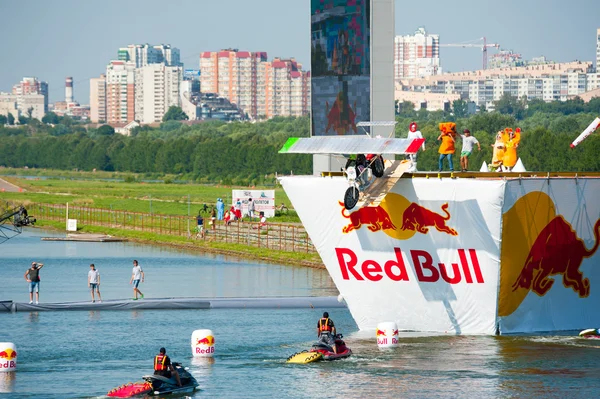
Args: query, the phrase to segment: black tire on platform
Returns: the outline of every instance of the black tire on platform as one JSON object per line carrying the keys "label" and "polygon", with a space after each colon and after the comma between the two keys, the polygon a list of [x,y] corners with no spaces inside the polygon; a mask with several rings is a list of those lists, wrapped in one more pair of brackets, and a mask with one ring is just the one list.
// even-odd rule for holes
{"label": "black tire on platform", "polygon": [[379,178],[383,176],[384,172],[384,165],[381,157],[377,155],[375,159],[370,166],[372,170],[374,176]]}
{"label": "black tire on platform", "polygon": [[346,191],[344,197],[344,205],[347,210],[350,210],[355,207],[359,199],[359,190],[354,186],[350,186]]}

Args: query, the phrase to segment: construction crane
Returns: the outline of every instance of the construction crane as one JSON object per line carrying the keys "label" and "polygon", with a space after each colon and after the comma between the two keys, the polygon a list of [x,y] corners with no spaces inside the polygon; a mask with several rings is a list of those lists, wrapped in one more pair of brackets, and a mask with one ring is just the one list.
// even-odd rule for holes
{"label": "construction crane", "polygon": [[488,44],[485,36],[481,38],[476,41],[483,41],[483,43],[471,43],[469,42],[453,44],[440,44],[440,47],[464,47],[462,48],[472,47],[481,48],[483,55],[483,70],[487,69],[488,54],[487,51],[488,48],[500,48],[500,44]]}

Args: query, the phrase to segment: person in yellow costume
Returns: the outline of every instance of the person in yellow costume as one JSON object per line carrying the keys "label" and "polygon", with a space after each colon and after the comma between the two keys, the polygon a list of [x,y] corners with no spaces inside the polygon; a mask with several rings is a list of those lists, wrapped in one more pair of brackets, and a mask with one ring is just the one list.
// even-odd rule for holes
{"label": "person in yellow costume", "polygon": [[438,151],[440,155],[439,160],[439,171],[441,172],[443,169],[443,159],[447,157],[450,171],[454,171],[453,166],[452,155],[454,154],[455,150],[456,124],[452,122],[439,123],[440,134],[436,140],[441,141],[441,143]]}
{"label": "person in yellow costume", "polygon": [[506,147],[506,137],[505,139],[506,128],[505,131],[499,131],[496,135],[496,139],[494,144],[492,144],[493,150],[493,156],[492,161],[489,166],[490,166],[490,171],[495,171],[500,172],[502,171],[503,159],[505,153]]}
{"label": "person in yellow costume", "polygon": [[517,154],[517,148],[519,144],[520,140],[520,129],[518,129],[518,135],[510,129],[508,133],[508,136],[505,142],[506,149],[504,155],[502,159],[503,169],[506,172],[510,172],[517,162],[518,157]]}

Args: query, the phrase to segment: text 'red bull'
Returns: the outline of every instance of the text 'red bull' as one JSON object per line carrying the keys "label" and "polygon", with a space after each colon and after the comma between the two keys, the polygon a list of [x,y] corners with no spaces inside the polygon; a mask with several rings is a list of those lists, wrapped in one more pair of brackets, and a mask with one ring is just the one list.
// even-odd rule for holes
{"label": "text 'red bull'", "polygon": [[[458,284],[463,280],[468,284],[477,283],[482,284],[484,281],[477,255],[476,250],[472,249],[458,249],[460,264],[451,263],[450,267],[440,262],[435,267],[432,256],[427,251],[421,250],[409,250],[417,280],[421,282],[437,282],[441,279],[450,284]],[[339,248],[335,249],[343,280],[355,279],[361,281],[367,280],[375,282],[387,278],[393,281],[409,281],[409,277],[400,247],[394,247],[395,258],[387,261],[382,265],[375,260],[369,259],[359,262],[355,252],[348,248]],[[472,265],[472,271],[467,260],[467,251]],[[452,270],[450,274],[448,268]]]}

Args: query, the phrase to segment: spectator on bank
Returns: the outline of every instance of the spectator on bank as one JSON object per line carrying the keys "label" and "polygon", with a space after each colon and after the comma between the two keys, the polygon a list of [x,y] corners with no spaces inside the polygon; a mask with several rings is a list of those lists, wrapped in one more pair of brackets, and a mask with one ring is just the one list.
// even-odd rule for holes
{"label": "spectator on bank", "polygon": [[255,205],[253,201],[252,198],[249,198],[248,203],[248,214],[251,221],[254,217],[255,207]]}
{"label": "spectator on bank", "polygon": [[211,219],[209,223],[211,227],[212,230],[215,230],[216,226],[216,210],[213,206],[211,213]]}
{"label": "spectator on bank", "polygon": [[222,199],[218,197],[216,206],[217,212],[217,219],[219,220],[223,220],[224,218],[224,203]]}
{"label": "spectator on bank", "polygon": [[203,218],[199,213],[196,218],[197,222],[196,233],[196,238],[204,238],[204,220]]}

